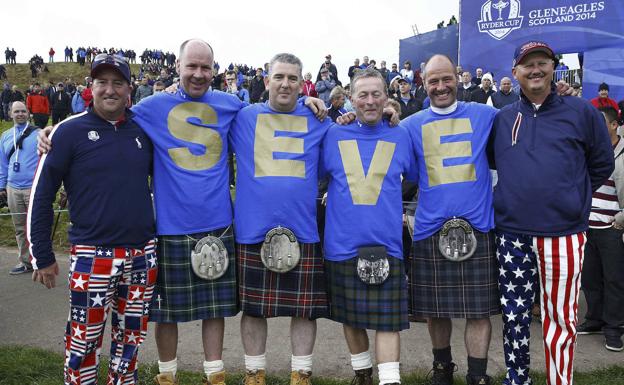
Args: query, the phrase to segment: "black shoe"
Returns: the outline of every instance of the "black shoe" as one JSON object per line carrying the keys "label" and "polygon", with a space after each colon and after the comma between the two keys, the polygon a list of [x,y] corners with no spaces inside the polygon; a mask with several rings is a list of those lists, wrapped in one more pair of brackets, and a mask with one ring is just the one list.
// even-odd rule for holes
{"label": "black shoe", "polygon": [[355,370],[355,375],[350,384],[351,385],[373,385],[373,380],[372,378],[373,370],[372,368],[369,368],[365,369]]}
{"label": "black shoe", "polygon": [[444,362],[434,361],[432,369],[427,376],[429,380],[429,385],[453,385],[453,373],[457,370],[457,366],[453,362],[448,363]]}
{"label": "black shoe", "polygon": [[471,376],[467,375],[466,377],[466,381],[467,385],[490,385],[491,383],[491,379],[488,375],[482,376]]}
{"label": "black shoe", "polygon": [[599,321],[591,320],[586,320],[586,321],[577,326],[576,330],[578,335],[601,334],[602,334],[603,330],[602,332],[603,323]]}
{"label": "black shoe", "polygon": [[619,352],[624,350],[624,345],[622,339],[622,332],[618,329],[608,328],[604,328],[605,344],[605,348],[610,351]]}

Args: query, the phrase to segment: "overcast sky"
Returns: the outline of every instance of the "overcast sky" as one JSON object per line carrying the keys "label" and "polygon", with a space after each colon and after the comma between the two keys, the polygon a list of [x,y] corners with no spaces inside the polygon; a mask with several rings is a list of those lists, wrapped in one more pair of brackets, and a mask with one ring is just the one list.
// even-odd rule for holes
{"label": "overcast sky", "polygon": [[7,45],[16,49],[18,62],[26,62],[35,52],[47,61],[50,45],[56,50],[55,60],[62,61],[64,46],[91,46],[133,49],[139,54],[145,48],[157,48],[177,52],[180,43],[188,38],[197,37],[207,40],[215,49],[215,60],[222,65],[237,61],[259,67],[277,52],[290,52],[300,57],[304,64],[304,70],[316,74],[326,54],[331,53],[341,80],[346,79],[346,73],[354,58],[366,55],[378,62],[385,59],[389,65],[399,59],[399,39],[413,36],[412,25],[416,25],[421,33],[435,29],[437,23],[459,13],[459,0],[403,0],[316,1],[278,0],[252,1],[245,0],[213,1],[162,0],[152,1],[112,0],[106,1],[72,0],[40,1],[2,1],[0,43],[2,53]]}

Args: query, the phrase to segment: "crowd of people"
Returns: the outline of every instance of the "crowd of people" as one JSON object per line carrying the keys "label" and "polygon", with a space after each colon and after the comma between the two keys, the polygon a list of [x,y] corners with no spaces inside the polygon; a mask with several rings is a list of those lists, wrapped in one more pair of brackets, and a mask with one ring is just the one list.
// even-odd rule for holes
{"label": "crowd of people", "polygon": [[[43,87],[36,83],[21,102],[9,83],[4,86],[13,127],[0,138],[0,179],[15,210],[29,209],[28,254],[23,220],[14,220],[20,253],[13,275],[34,271],[33,280],[54,288],[59,269],[51,243],[52,203],[61,184],[66,187],[72,220],[69,283],[70,310],[66,328],[65,379],[67,384],[94,383],[107,311],[113,309],[109,383],[135,383],[138,348],[147,335],[148,320],[153,322],[159,357],[156,384],[177,384],[177,323],[201,320],[205,384],[222,385],[225,373],[222,358],[225,318],[241,313],[241,338],[245,353],[245,385],[265,385],[268,318],[291,318],[291,385],[310,385],[317,318],[328,318],[342,324],[356,385],[372,385],[373,361],[366,330],[374,330],[379,385],[400,384],[400,333],[416,318],[427,320],[432,348],[432,385],[451,385],[456,367],[451,349],[452,319],[466,320],[467,385],[490,385],[487,368],[492,316],[502,316],[507,385],[529,384],[529,346],[533,304],[539,301],[548,384],[571,384],[576,335],[603,332],[607,350],[622,351],[624,199],[620,189],[624,143],[617,134],[620,106],[609,98],[606,83],[591,104],[575,96],[577,89],[553,83],[557,56],[548,44],[534,40],[518,47],[511,61],[517,86],[478,68],[474,77],[444,55],[435,55],[415,69],[409,61],[386,68],[386,62],[357,58],[348,71],[349,81],[342,83],[328,54],[316,74],[302,72],[303,64],[294,54],[278,54],[262,67],[230,64],[220,72],[209,43],[195,39],[183,42],[173,70],[164,55],[149,54],[145,64],[161,64],[156,75],[147,70],[133,77],[127,60],[115,50],[91,57],[91,75],[78,87],[69,79]],[[579,287],[583,287],[590,306],[582,324],[576,325]],[[583,257],[591,273],[580,282]],[[235,180],[228,160],[232,152],[236,160]],[[51,110],[55,128],[37,131],[47,125]],[[44,155],[38,160],[35,131]],[[405,215],[404,200],[416,206]],[[236,198],[232,206],[230,186],[234,184]]]}

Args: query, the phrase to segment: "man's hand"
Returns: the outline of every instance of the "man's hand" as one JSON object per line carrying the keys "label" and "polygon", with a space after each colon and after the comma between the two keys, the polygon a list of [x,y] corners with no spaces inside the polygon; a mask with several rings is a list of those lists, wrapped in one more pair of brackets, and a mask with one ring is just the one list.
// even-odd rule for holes
{"label": "man's hand", "polygon": [[55,278],[59,273],[59,269],[58,265],[55,261],[53,264],[45,268],[34,270],[32,277],[33,281],[39,282],[45,286],[49,289],[55,287]]}
{"label": "man's hand", "polygon": [[384,117],[388,118],[390,126],[397,126],[400,122],[400,116],[396,110],[394,108],[390,107],[384,107],[383,112]]}
{"label": "man's hand", "polygon": [[328,112],[324,102],[320,99],[312,97],[307,97],[305,100],[305,106],[309,108],[321,123],[327,116]]}
{"label": "man's hand", "polygon": [[7,191],[6,189],[2,189],[1,191],[0,189],[0,202],[7,202]]}
{"label": "man's hand", "polygon": [[171,94],[173,94],[177,92],[178,90],[178,85],[177,83],[173,83],[173,84],[165,89],[165,92]]}
{"label": "man's hand", "polygon": [[342,115],[337,118],[336,123],[340,125],[347,125],[353,122],[356,118],[356,114],[352,111],[351,111]]}
{"label": "man's hand", "polygon": [[575,96],[575,92],[574,88],[569,85],[569,84],[562,80],[559,80],[556,84],[556,89],[558,94],[562,96]]}
{"label": "man's hand", "polygon": [[47,153],[52,149],[51,144],[49,137],[53,127],[49,126],[40,130],[38,134],[37,141],[37,149],[39,156]]}

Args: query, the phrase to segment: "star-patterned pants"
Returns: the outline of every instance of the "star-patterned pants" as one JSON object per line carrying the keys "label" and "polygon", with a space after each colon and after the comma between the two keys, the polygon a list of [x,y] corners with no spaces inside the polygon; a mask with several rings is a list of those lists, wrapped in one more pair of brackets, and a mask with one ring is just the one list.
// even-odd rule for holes
{"label": "star-patterned pants", "polygon": [[572,385],[574,351],[576,339],[577,312],[581,270],[586,237],[585,233],[581,233],[558,237],[536,237],[497,231],[497,255],[499,262],[499,285],[504,324],[503,329],[505,360],[507,368],[507,375],[503,383],[507,385],[524,385],[531,384],[529,373],[530,360],[529,341],[530,336],[531,310],[538,283],[541,290],[542,331],[545,355],[547,381],[549,385]]}
{"label": "star-patterned pants", "polygon": [[112,321],[110,359],[107,384],[122,385],[136,384],[137,378],[137,355],[139,345],[144,341],[147,331],[149,305],[153,292],[157,274],[155,240],[151,240],[143,249],[123,248],[111,248],[76,245],[72,246],[69,276],[70,302],[70,310],[65,335],[65,354],[64,377],[66,385],[80,385],[95,384],[97,380],[97,370],[105,325],[109,309],[112,308]]}

